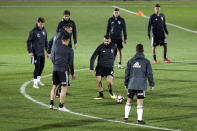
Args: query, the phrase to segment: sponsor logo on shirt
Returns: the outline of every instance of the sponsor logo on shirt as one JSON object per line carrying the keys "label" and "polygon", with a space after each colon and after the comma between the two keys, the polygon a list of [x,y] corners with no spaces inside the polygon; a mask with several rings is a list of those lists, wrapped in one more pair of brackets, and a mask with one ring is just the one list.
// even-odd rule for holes
{"label": "sponsor logo on shirt", "polygon": [[139,62],[136,62],[133,66],[133,68],[141,68],[141,64],[140,66]]}
{"label": "sponsor logo on shirt", "polygon": [[40,38],[40,34],[38,32],[37,37]]}
{"label": "sponsor logo on shirt", "polygon": [[106,52],[104,49],[102,52]]}

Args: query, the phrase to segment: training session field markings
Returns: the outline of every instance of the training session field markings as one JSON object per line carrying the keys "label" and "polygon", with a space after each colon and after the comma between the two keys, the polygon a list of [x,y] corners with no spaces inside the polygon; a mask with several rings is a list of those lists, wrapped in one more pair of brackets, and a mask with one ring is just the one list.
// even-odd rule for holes
{"label": "training session field markings", "polygon": [[[76,112],[72,112],[71,110],[67,109],[63,111],[71,114],[85,117],[99,120],[110,122],[123,124],[135,126],[147,128],[158,129],[158,130],[173,131],[182,131],[178,129],[176,129],[164,128],[160,127],[145,125],[141,125],[133,123],[126,123],[122,121],[113,120],[109,119],[101,118],[102,117],[93,116],[89,115]],[[26,82],[21,86],[20,90],[21,94],[23,94],[25,97],[33,102],[38,104],[47,108],[49,108],[49,105],[39,101],[33,98],[27,93],[26,92],[26,87],[32,82],[34,81],[32,80]],[[76,70],[76,72],[81,71],[86,71],[90,69],[88,68],[83,68],[85,69],[80,69]],[[44,78],[51,77],[52,75],[50,74],[48,75],[46,75],[41,78]],[[53,109],[57,109],[59,108],[55,108]]]}
{"label": "training session field markings", "polygon": [[[72,111],[68,109],[63,112],[66,112],[75,115],[87,117],[89,118],[101,120],[110,122],[124,124],[129,125],[142,127],[156,129],[161,130],[176,131],[180,131],[179,129],[175,129],[165,128],[153,126],[145,125],[141,125],[133,123],[126,123],[122,121],[112,120],[99,117],[89,115],[75,112],[72,112]],[[117,6],[74,6],[76,5],[70,6],[27,6],[29,5],[25,6],[2,6],[4,5],[0,6],[0,7],[11,8],[15,8],[31,7],[29,8],[36,7],[40,8],[39,7],[43,8],[44,7],[48,8],[53,7],[99,7],[97,8],[105,7],[110,8],[108,7],[118,8],[123,11],[128,12],[128,13],[136,15],[138,13],[122,8],[121,8]],[[33,98],[29,95],[26,93],[26,89],[27,85],[28,85],[34,80],[31,80],[26,82],[21,86],[20,90],[21,94],[23,94],[25,97],[33,102],[43,106],[49,108],[49,105],[41,102]],[[169,25],[177,28],[188,32],[195,33],[197,34],[197,31],[194,31],[177,25],[169,23],[166,23]],[[184,60],[182,61],[176,61],[179,62],[196,62],[197,60]],[[89,68],[86,68],[77,70],[75,71],[80,71],[89,70]],[[41,78],[44,78],[50,77],[53,75],[49,74],[51,75],[46,75]],[[142,16],[145,18],[150,18],[147,16]],[[57,109],[56,107],[55,109]]]}

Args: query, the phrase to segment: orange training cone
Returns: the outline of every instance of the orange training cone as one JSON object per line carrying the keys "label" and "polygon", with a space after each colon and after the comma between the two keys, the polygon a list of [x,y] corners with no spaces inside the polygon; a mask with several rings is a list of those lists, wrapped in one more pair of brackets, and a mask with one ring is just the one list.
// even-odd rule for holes
{"label": "orange training cone", "polygon": [[137,11],[139,12],[135,15],[140,16],[144,16],[143,12],[141,11]]}

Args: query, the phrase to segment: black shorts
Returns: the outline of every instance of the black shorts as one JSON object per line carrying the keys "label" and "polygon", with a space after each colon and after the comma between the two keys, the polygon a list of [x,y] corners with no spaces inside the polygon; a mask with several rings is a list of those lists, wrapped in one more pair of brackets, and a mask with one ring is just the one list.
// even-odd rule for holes
{"label": "black shorts", "polygon": [[53,85],[59,85],[66,86],[70,86],[69,79],[67,71],[64,72],[60,71],[53,71]]}
{"label": "black shorts", "polygon": [[167,38],[166,40],[165,36],[161,37],[154,37],[156,36],[152,37],[152,46],[158,46],[158,45],[162,46],[167,44]]}
{"label": "black shorts", "polygon": [[100,66],[96,66],[95,70],[96,72],[96,76],[100,76],[105,77],[103,76],[107,77],[108,76],[112,76],[113,78],[114,74],[113,68],[111,68]]}
{"label": "black shorts", "polygon": [[143,90],[133,90],[129,89],[128,92],[128,93],[127,97],[133,99],[133,98],[136,93],[137,99],[144,99],[145,97],[145,91]]}
{"label": "black shorts", "polygon": [[123,43],[122,39],[111,39],[111,42],[114,44],[116,44],[118,49],[122,49],[123,47],[122,41]]}

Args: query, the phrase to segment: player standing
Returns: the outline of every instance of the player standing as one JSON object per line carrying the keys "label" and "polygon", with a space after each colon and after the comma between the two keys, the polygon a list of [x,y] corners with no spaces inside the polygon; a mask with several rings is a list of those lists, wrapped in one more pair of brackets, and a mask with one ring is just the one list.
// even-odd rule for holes
{"label": "player standing", "polygon": [[144,51],[143,46],[142,44],[138,44],[136,47],[136,54],[133,58],[128,61],[127,66],[125,70],[125,80],[124,85],[125,83],[125,88],[128,89],[128,98],[125,107],[125,114],[124,121],[127,122],[128,122],[128,118],[131,108],[131,103],[133,102],[133,98],[136,93],[137,99],[137,106],[138,124],[144,124],[146,123],[142,120],[143,108],[143,103],[145,96],[145,92],[147,89],[147,82],[146,84],[147,77],[152,91],[154,88],[154,84],[152,70],[150,62],[145,58],[143,53]]}
{"label": "player standing", "polygon": [[118,8],[115,8],[113,14],[113,15],[110,19],[109,17],[107,28],[106,34],[109,35],[110,35],[111,41],[112,43],[116,44],[119,52],[119,61],[118,68],[122,68],[122,51],[123,47],[122,40],[122,32],[123,30],[124,38],[124,42],[126,45],[127,39],[126,24],[124,19],[119,15],[120,13]]}
{"label": "player standing", "polygon": [[90,71],[93,75],[94,69],[94,63],[97,56],[98,56],[98,60],[96,68],[95,69],[96,73],[97,89],[98,87],[99,96],[94,99],[102,99],[104,98],[103,91],[102,83],[101,80],[103,79],[101,78],[105,76],[107,81],[109,92],[112,99],[115,99],[115,95],[112,90],[113,80],[114,71],[113,70],[115,57],[117,53],[117,50],[113,43],[111,43],[111,39],[110,39],[109,35],[105,35],[104,38],[104,42],[100,45],[97,48],[94,52],[90,60]]}
{"label": "player standing", "polygon": [[170,60],[166,57],[167,53],[167,42],[166,38],[168,37],[168,32],[166,24],[166,22],[164,14],[160,13],[160,5],[158,4],[156,4],[154,9],[155,11],[155,13],[151,15],[149,20],[148,27],[148,38],[150,41],[151,35],[150,36],[151,28],[152,26],[152,49],[153,57],[154,61],[152,62],[157,63],[156,54],[156,48],[158,45],[163,46],[164,51],[163,51],[164,53],[163,58],[165,62],[170,63]]}
{"label": "player standing", "polygon": [[74,73],[74,56],[73,49],[71,49],[68,45],[70,41],[70,37],[68,34],[62,35],[64,36],[58,35],[61,33],[58,33],[55,38],[53,47],[52,48],[51,59],[53,63],[53,86],[51,91],[50,104],[50,109],[53,109],[55,96],[58,85],[62,84],[61,85],[61,90],[60,97],[59,110],[65,110],[64,105],[64,99],[66,94],[67,88],[69,85],[68,70],[70,67],[72,78],[75,79],[76,77]]}
{"label": "player standing", "polygon": [[29,36],[27,42],[27,48],[29,55],[30,56],[32,60],[32,64],[36,65],[35,66],[34,73],[34,80],[33,87],[35,88],[39,88],[38,84],[42,86],[44,86],[44,84],[40,81],[42,72],[44,67],[45,61],[45,57],[44,52],[45,48],[47,50],[48,43],[47,38],[47,32],[45,28],[44,29],[45,19],[41,17],[39,17],[37,21],[37,23],[33,29],[29,32]]}
{"label": "player standing", "polygon": [[[76,25],[74,21],[70,19],[70,11],[69,10],[65,10],[63,13],[63,17],[62,21],[59,22],[57,27],[56,32],[59,32],[66,24],[70,24],[72,27],[72,32],[74,43],[74,47],[76,50],[77,46],[77,32]],[[72,40],[70,40],[69,47],[70,45],[72,49]]]}

